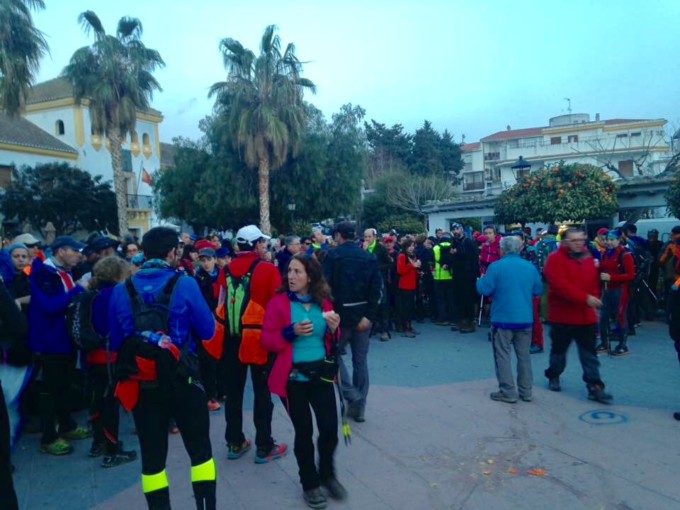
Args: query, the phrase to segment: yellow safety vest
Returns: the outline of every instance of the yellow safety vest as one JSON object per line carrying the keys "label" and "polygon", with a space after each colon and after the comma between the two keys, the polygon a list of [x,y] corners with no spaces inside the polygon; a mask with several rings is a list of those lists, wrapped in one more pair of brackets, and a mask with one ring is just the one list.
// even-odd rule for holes
{"label": "yellow safety vest", "polygon": [[438,245],[436,245],[433,249],[435,265],[434,275],[433,276],[435,281],[446,281],[454,279],[450,270],[451,269],[444,269],[440,263],[441,255],[441,250],[444,249],[448,250],[451,248],[451,244],[448,242],[443,242]]}

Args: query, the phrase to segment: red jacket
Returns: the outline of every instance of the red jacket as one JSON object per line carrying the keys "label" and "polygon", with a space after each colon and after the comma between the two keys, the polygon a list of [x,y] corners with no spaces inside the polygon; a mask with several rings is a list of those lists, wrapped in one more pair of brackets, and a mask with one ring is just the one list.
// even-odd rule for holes
{"label": "red jacket", "polygon": [[[250,287],[250,299],[261,306],[266,309],[268,302],[274,297],[281,286],[281,276],[276,266],[269,262],[261,261],[256,267],[253,272]],[[239,278],[246,274],[256,259],[259,259],[259,255],[255,252],[240,252],[230,263],[228,266],[229,273],[236,278]],[[226,288],[226,275],[222,269],[217,279],[221,288]]]}
{"label": "red jacket", "polygon": [[635,266],[632,254],[626,251],[623,247],[619,246],[610,254],[608,250],[603,252],[599,268],[599,273],[606,273],[610,274],[610,280],[607,285],[609,289],[620,289],[628,286],[628,283],[635,279]]}
{"label": "red jacket", "polygon": [[397,272],[399,276],[398,288],[402,290],[415,291],[417,287],[418,270],[408,259],[406,254],[403,253],[398,256],[397,263]]}
{"label": "red jacket", "polygon": [[598,315],[597,310],[587,305],[587,296],[591,295],[599,298],[600,294],[599,272],[594,259],[585,247],[582,257],[578,258],[572,257],[566,246],[562,246],[557,250],[548,256],[544,269],[544,275],[548,283],[548,320],[552,323],[572,325],[592,325],[598,323]]}

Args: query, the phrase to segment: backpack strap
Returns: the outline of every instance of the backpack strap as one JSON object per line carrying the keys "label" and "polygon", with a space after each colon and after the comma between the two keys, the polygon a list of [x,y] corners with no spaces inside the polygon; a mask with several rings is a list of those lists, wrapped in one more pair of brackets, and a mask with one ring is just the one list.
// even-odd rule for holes
{"label": "backpack strap", "polygon": [[[163,303],[169,306],[174,296],[174,292],[178,281],[182,274],[176,272],[168,281],[165,285],[158,299],[154,300],[154,302],[158,302],[159,300]],[[135,308],[145,304],[143,299],[138,292],[132,282],[132,276],[129,276],[125,281],[125,287],[131,303],[133,311],[133,321],[135,321]],[[135,329],[137,329],[137,325],[135,323]]]}

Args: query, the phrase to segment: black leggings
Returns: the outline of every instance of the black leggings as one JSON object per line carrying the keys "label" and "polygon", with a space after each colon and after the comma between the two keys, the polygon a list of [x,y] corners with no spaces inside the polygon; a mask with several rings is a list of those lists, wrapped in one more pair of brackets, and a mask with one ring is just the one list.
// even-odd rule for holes
{"label": "black leggings", "polygon": [[407,325],[413,320],[415,312],[415,291],[409,290],[398,289],[396,298],[397,312],[397,326],[402,330],[406,329]]}
{"label": "black leggings", "polygon": [[[290,381],[287,386],[288,398],[282,401],[288,412],[294,427],[295,433],[294,451],[298,464],[300,481],[304,491],[319,487],[321,483],[334,476],[334,469],[333,456],[338,443],[338,420],[336,406],[334,383],[319,380],[306,382]],[[319,434],[317,441],[319,460],[318,471],[315,462],[313,436],[312,409],[314,413]]]}
{"label": "black leggings", "polygon": [[90,407],[90,420],[92,424],[94,442],[105,445],[106,455],[114,455],[118,453],[119,415],[120,404],[114,395],[114,389],[107,365],[91,364],[88,371],[92,393]]}
{"label": "black leggings", "polygon": [[1,383],[0,384],[0,510],[18,510],[18,504],[13,482],[10,460],[10,431],[8,414]]}

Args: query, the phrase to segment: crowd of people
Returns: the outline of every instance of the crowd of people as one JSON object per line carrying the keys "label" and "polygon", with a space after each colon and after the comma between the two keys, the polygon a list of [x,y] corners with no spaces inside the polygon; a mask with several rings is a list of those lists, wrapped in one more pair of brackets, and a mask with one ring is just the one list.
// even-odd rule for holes
{"label": "crowd of people", "polygon": [[[236,462],[253,447],[243,430],[243,399],[248,371],[253,385],[254,460],[263,465],[287,455],[288,446],[272,438],[273,395],[279,396],[295,428],[294,448],[304,500],[310,508],[325,508],[327,496],[343,501],[348,493],[336,476],[334,453],[339,441],[336,393],[340,401],[343,436],[350,436],[348,419],[365,422],[369,389],[368,351],[371,336],[386,342],[395,334],[416,339],[416,325],[427,320],[461,334],[473,332],[482,324],[488,324],[500,390],[489,395],[494,400],[510,403],[532,400],[531,354],[544,351],[543,322],[550,322],[550,362],[545,374],[550,390],[560,391],[569,343],[576,342],[589,398],[606,404],[613,400],[599,374],[598,355],[625,356],[629,351],[627,340],[641,319],[654,319],[659,310],[669,319],[680,361],[680,226],[673,228],[671,241],[664,245],[653,230],[645,240],[637,237],[634,223],[613,230],[601,229],[591,242],[582,230],[552,225],[533,236],[518,224],[501,234],[491,225],[476,233],[455,222],[448,233],[438,229],[434,236],[385,234],[368,227],[359,236],[354,222],[337,223],[330,236],[316,226],[308,237],[292,235],[274,239],[248,224],[229,239],[219,232],[200,237],[161,226],[149,230],[140,241],[94,233],[83,242],[63,235],[46,247],[31,234],[17,235],[0,254],[2,331],[0,373],[4,397],[0,407],[0,493],[10,495],[8,508],[18,508],[13,489],[10,449],[21,429],[41,432],[40,451],[59,457],[74,452],[73,441],[91,439],[88,456],[102,458],[101,467],[110,468],[137,460],[137,451],[126,449],[118,438],[120,408],[132,413],[139,441],[143,490],[149,509],[170,508],[169,484],[165,468],[169,433],[181,433],[191,464],[191,480],[198,510],[216,507],[216,469],[209,434],[209,414],[224,407],[226,458]],[[73,418],[73,409],[89,407],[89,423],[79,425]],[[510,363],[513,347],[519,360],[516,385]],[[317,459],[314,452],[312,412],[318,425]]]}

